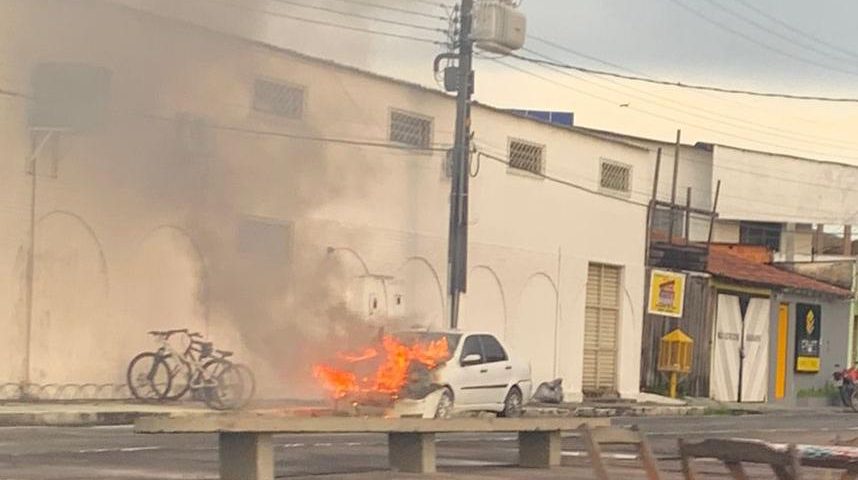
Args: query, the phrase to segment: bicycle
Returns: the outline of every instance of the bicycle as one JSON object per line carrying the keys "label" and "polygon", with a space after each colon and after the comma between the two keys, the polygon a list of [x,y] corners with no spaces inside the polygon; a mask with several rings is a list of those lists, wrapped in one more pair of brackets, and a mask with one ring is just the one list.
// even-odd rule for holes
{"label": "bicycle", "polygon": [[[212,357],[213,347],[212,342],[202,342],[200,333],[190,332],[186,329],[148,332],[160,343],[157,351],[138,354],[130,363],[126,375],[130,391],[136,399],[161,401],[180,398],[190,390],[199,393],[199,397],[211,408],[219,410],[238,408],[244,400],[242,372],[230,362],[222,358]],[[190,341],[188,348],[183,352],[177,351],[169,341],[175,334],[185,334]],[[177,378],[180,382],[185,379],[185,383],[175,383],[179,388],[174,389],[174,383]]]}
{"label": "bicycle", "polygon": [[[229,358],[233,356],[233,352],[213,348],[212,342],[193,341],[193,339],[184,356],[190,362],[178,362],[171,370],[172,382],[171,391],[175,386],[175,391],[172,396],[168,395],[167,399],[178,399],[185,395],[189,390],[193,390],[192,385],[193,372],[191,366],[193,362],[202,363],[202,370],[217,369],[217,365],[224,363],[229,363],[241,378],[241,396],[232,401],[230,408],[243,408],[251,401],[255,394],[256,386],[255,376],[250,368],[245,364],[232,362]],[[196,397],[200,397],[200,392],[196,390]],[[192,338],[199,335],[191,334]]]}

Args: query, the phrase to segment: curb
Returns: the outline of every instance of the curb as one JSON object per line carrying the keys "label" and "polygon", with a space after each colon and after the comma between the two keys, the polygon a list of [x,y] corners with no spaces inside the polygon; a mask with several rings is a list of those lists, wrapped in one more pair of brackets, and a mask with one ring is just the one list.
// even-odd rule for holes
{"label": "curb", "polygon": [[141,416],[150,416],[155,415],[160,416],[169,414],[133,411],[135,412],[50,412],[36,413],[0,413],[0,427],[77,427],[131,425]]}
{"label": "curb", "polygon": [[539,407],[526,409],[526,415],[531,416],[571,416],[589,418],[620,417],[618,416],[633,417],[679,416],[701,416],[706,414],[706,408],[694,406],[625,406],[616,408],[590,407],[576,407],[572,408],[554,407]]}

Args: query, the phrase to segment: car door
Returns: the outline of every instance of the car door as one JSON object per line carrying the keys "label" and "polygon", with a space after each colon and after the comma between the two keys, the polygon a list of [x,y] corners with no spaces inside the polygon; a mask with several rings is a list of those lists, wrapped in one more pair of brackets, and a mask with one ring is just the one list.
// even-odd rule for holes
{"label": "car door", "polygon": [[[487,371],[485,363],[485,358],[479,336],[475,335],[470,335],[464,339],[462,350],[458,359],[455,360],[459,363],[457,377],[457,381],[458,385],[454,385],[456,396],[455,402],[457,406],[461,407],[483,403],[483,399],[484,393],[482,388],[485,384]],[[479,355],[479,361],[467,364],[463,360],[472,355]]]}
{"label": "car door", "polygon": [[487,372],[483,374],[484,380],[484,384],[480,396],[480,403],[490,405],[499,405],[503,403],[505,399],[507,388],[511,382],[512,366],[508,355],[499,341],[491,335],[479,335],[485,359],[484,370]]}

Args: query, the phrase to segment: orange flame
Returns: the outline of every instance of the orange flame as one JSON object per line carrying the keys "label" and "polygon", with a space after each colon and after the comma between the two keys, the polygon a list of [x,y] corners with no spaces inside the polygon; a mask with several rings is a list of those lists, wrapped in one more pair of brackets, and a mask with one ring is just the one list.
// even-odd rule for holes
{"label": "orange flame", "polygon": [[367,360],[374,358],[378,356],[378,351],[374,348],[369,347],[361,353],[355,354],[351,354],[341,353],[337,354],[338,358],[345,361],[349,363],[355,363]]}
{"label": "orange flame", "polygon": [[[365,393],[379,393],[396,396],[407,383],[410,369],[416,362],[431,370],[448,359],[450,355],[447,339],[443,337],[435,341],[408,345],[392,336],[383,336],[380,349],[368,348],[359,354],[337,354],[339,359],[349,364],[351,368],[346,369],[325,365],[314,366],[314,375],[331,394],[334,398],[339,399],[351,395]],[[374,371],[362,378],[354,371],[357,363],[376,359],[378,365]]]}

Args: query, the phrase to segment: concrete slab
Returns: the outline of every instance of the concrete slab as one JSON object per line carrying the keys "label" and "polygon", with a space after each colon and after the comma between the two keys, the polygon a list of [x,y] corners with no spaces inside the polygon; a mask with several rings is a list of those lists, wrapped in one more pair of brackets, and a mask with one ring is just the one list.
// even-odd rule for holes
{"label": "concrete slab", "polygon": [[173,417],[142,417],[135,422],[135,432],[151,434],[162,433],[204,433],[227,432],[284,433],[300,434],[306,433],[444,433],[572,431],[585,424],[593,426],[609,426],[609,419],[554,418],[463,418],[444,420],[409,418],[398,418],[392,419],[374,418],[334,417],[305,418],[256,413],[224,413],[220,414],[186,415]]}

